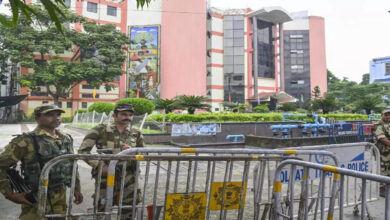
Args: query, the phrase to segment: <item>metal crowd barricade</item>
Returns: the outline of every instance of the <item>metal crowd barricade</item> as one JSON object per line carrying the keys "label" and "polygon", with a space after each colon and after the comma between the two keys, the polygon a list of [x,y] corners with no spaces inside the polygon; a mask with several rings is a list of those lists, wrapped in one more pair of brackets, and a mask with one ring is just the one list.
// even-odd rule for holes
{"label": "metal crowd barricade", "polygon": [[[239,219],[246,219],[249,214],[244,212],[246,205],[245,201],[250,165],[251,161],[282,160],[286,157],[278,156],[187,156],[156,155],[152,156],[146,155],[64,155],[53,159],[46,164],[42,171],[38,199],[38,211],[42,218],[70,218],[83,216],[104,217],[109,220],[114,214],[121,220],[121,210],[127,209],[132,211],[132,216],[136,217],[136,210],[139,219],[145,219],[145,211],[147,202],[153,202],[153,219],[159,219],[156,207],[162,203],[165,217],[169,219],[213,219],[217,217],[225,219],[229,210],[229,216],[234,215]],[[141,177],[140,166],[141,161],[146,163],[146,170],[143,182],[141,204],[136,204],[136,199],[132,205],[122,205],[125,178],[121,178],[119,203],[117,207],[112,206],[113,191],[107,194],[105,212],[95,209],[93,213],[73,213],[72,208],[72,197],[74,190],[77,165],[77,160],[109,160],[122,162],[122,176],[126,176],[126,166],[128,162],[137,161],[137,166],[133,199],[137,197],[138,181]],[[74,166],[72,176],[72,183],[69,191],[68,208],[66,214],[46,214],[46,201],[49,182],[49,170],[59,162],[73,160]],[[115,170],[107,174],[107,193],[115,186]],[[195,176],[200,167],[207,167],[202,173],[205,177],[202,181]],[[151,166],[152,162],[156,163],[155,178],[149,181],[152,174]],[[160,172],[160,168],[164,165],[168,166],[167,172]],[[175,175],[171,175],[173,170],[173,163],[177,163]],[[152,191],[149,195],[147,191]]]}
{"label": "metal crowd barricade", "polygon": [[[280,160],[288,158],[292,156],[307,155],[311,158],[317,155],[330,158],[335,165],[339,165],[338,160],[334,153],[325,151],[301,150],[270,150],[248,149],[211,149],[203,148],[199,149],[189,148],[134,148],[122,152],[121,155],[106,155],[102,154],[90,155],[67,155],[56,158],[46,164],[42,171],[41,180],[44,184],[40,186],[39,199],[39,209],[42,214],[45,210],[48,181],[48,174],[52,166],[61,161],[66,160],[72,160],[76,168],[77,160],[97,160],[101,161],[98,168],[98,176],[96,185],[100,185],[103,161],[107,161],[111,160],[107,181],[108,187],[106,193],[106,212],[99,212],[98,208],[97,200],[95,200],[93,212],[88,214],[76,213],[72,213],[71,199],[68,204],[67,216],[79,216],[84,215],[97,216],[108,215],[114,213],[111,211],[135,207],[137,210],[139,219],[145,218],[144,214],[145,204],[152,204],[152,212],[156,217],[163,206],[161,205],[164,201],[157,200],[157,192],[168,189],[176,193],[180,188],[180,178],[183,172],[187,173],[191,171],[191,177],[187,176],[192,182],[185,178],[184,185],[190,187],[192,191],[199,189],[198,183],[202,182],[212,186],[210,174],[224,173],[223,178],[220,176],[219,181],[225,185],[227,180],[229,184],[237,174],[245,165],[234,160],[228,163],[222,164],[216,161],[208,162],[208,165],[201,165],[198,160],[186,161],[181,160],[177,161],[165,162],[165,165],[161,160],[151,161],[138,161],[136,180],[142,181],[137,183],[143,193],[143,205],[122,206],[120,201],[119,205],[114,206],[113,201],[114,195],[113,190],[113,186],[115,182],[115,164],[119,161],[134,160],[134,156],[123,155],[126,154],[142,154],[147,156],[153,155],[158,157],[167,156],[182,156],[182,154],[193,154],[197,157],[205,155],[214,158],[221,155],[233,157],[241,157],[244,155],[251,157],[255,156],[259,157],[266,155],[279,155],[279,157],[270,157],[266,160],[256,161],[254,165],[260,165],[256,172],[248,172],[249,178],[253,178],[252,192],[249,179],[245,184],[247,201],[254,201],[245,203],[245,210],[250,210],[251,218],[260,219],[260,210],[263,210],[263,216],[268,212],[271,205],[271,197],[273,182],[273,172]],[[166,173],[165,180],[169,179],[173,180],[173,184],[167,183],[169,187],[165,187],[149,190],[152,184],[158,184],[161,180],[160,173]],[[212,218],[216,217],[215,211],[211,211],[207,208],[207,218]],[[76,169],[74,169],[72,180],[72,187],[69,195],[73,194]],[[222,218],[226,217],[227,209],[216,215]],[[121,188],[119,201],[123,200],[123,183],[120,183]],[[100,189],[98,186],[95,190],[95,194],[99,199]],[[63,215],[46,215],[46,217],[58,217]],[[229,185],[229,187],[237,188],[236,183]],[[155,175],[150,175],[151,171],[155,171]],[[213,209],[217,209],[218,205],[214,205]],[[245,216],[250,214],[244,212]],[[263,196],[263,194],[268,194],[268,196]],[[125,172],[126,168],[121,170]],[[121,175],[125,176],[126,172]]]}
{"label": "metal crowd barricade", "polygon": [[[321,150],[330,151],[336,154],[340,160],[340,167],[364,172],[373,174],[380,175],[380,153],[378,149],[374,144],[366,142],[361,142],[359,143],[337,144],[329,145],[309,146],[297,147],[292,149],[301,150]],[[344,187],[346,195],[344,202],[345,202],[344,206],[351,207],[349,206],[354,206],[355,208],[354,212],[358,213],[358,205],[360,204],[362,197],[360,189],[362,183],[357,179],[353,177],[347,176]],[[375,201],[379,199],[379,184],[374,181],[367,181],[369,192],[367,196],[367,201]],[[351,155],[347,154],[353,154],[354,148],[359,148],[364,149],[364,158],[360,158],[360,160],[346,161],[345,158]],[[333,165],[331,164],[324,164],[327,165]]]}
{"label": "metal crowd barricade", "polygon": [[[360,216],[362,220],[365,219],[367,203],[367,181],[373,181],[385,184],[386,186],[385,215],[383,219],[390,220],[390,177],[367,173],[331,166],[297,160],[285,160],[279,164],[275,172],[274,188],[273,193],[273,219],[294,219],[294,209],[292,205],[288,211],[282,210],[282,192],[283,194],[282,185],[280,180],[281,172],[286,166],[290,165],[292,170],[297,168],[295,167],[303,167],[305,178],[304,184],[301,190],[304,195],[303,200],[300,204],[303,208],[304,211],[299,215],[298,219],[308,219],[308,212],[309,202],[307,198],[309,194],[309,181],[311,174],[311,170],[320,171],[321,179],[320,190],[321,194],[320,213],[320,220],[324,219],[325,215],[325,190],[326,184],[325,177],[328,173],[332,173],[333,179],[340,179],[340,194],[338,203],[340,208],[339,219],[342,220],[344,216],[345,199],[344,194],[344,185],[346,177],[352,177],[361,179],[362,185],[361,190],[362,194],[361,205],[360,203],[361,209]],[[328,203],[329,207],[327,219],[333,219],[333,214],[332,212],[335,206],[335,203]],[[294,191],[289,191],[287,197],[294,197]],[[318,216],[314,216],[315,219]]]}
{"label": "metal crowd barricade", "polygon": [[[316,155],[320,155],[323,157],[329,157],[333,161],[333,165],[339,165],[338,160],[334,153],[324,151],[290,150],[273,150],[251,149],[228,149],[186,148],[183,149],[179,148],[165,148],[161,149],[147,148],[139,148],[137,149],[130,149],[122,152],[119,154],[132,154],[136,150],[138,154],[143,152],[148,154],[153,153],[161,154],[162,153],[175,153],[179,155],[183,153],[193,153],[198,156],[204,154],[210,154],[214,156],[219,155],[224,155],[228,154],[233,156],[246,154],[247,155],[279,155],[285,157],[292,155],[296,156],[301,155],[307,155],[310,159]],[[269,164],[273,161],[260,161],[259,163],[260,169],[257,169],[253,174],[253,190],[254,216],[255,220],[260,218],[260,212],[263,211],[263,218],[266,216],[271,204],[271,193],[273,174],[271,170],[276,168],[278,162],[273,160],[274,164]],[[109,204],[112,204],[113,194],[113,187],[108,188],[106,197],[108,202],[106,204],[106,211],[111,210]],[[115,169],[116,161],[111,161],[109,168],[109,175],[115,175]],[[268,188],[268,197],[264,201],[263,193],[266,187]],[[195,171],[192,186],[194,189],[197,174]],[[179,162],[176,165],[176,177],[179,173]],[[229,181],[230,180],[233,167],[230,168]],[[334,184],[334,190],[337,191],[337,184]],[[193,165],[197,168],[197,162]],[[152,207],[156,207],[155,201]],[[159,163],[157,169],[161,168]],[[175,185],[178,179],[175,178]],[[268,174],[266,179],[266,173]]]}

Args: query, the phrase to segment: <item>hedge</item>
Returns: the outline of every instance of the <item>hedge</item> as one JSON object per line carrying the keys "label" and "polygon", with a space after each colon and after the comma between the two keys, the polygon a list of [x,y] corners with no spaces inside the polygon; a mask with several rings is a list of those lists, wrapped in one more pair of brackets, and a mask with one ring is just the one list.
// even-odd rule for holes
{"label": "hedge", "polygon": [[146,113],[150,114],[155,108],[155,106],[152,101],[142,98],[124,98],[126,99],[122,99],[116,102],[116,104],[130,104],[134,107],[135,113],[135,115],[142,115]]}
{"label": "hedge", "polygon": [[103,112],[107,115],[112,111],[114,110],[115,106],[114,104],[105,102],[97,102],[95,103],[94,103],[88,107],[88,112],[92,112],[94,111],[99,113],[103,113]]}
{"label": "hedge", "polygon": [[[168,122],[178,123],[183,122],[269,122],[282,121],[282,113],[213,113],[187,114],[178,114],[170,113],[165,115],[165,121]],[[339,121],[368,120],[368,115],[358,114],[319,114],[318,117],[323,117]],[[314,118],[307,116],[296,116],[292,117],[287,117],[285,118],[294,121],[299,121],[314,122]],[[147,118],[160,122],[164,119],[162,114],[152,114]]]}

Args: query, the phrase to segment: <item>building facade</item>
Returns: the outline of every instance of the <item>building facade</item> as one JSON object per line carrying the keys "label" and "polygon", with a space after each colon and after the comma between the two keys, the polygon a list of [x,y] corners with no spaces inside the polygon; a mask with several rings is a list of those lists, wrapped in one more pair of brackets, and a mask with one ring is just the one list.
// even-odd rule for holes
{"label": "building facade", "polygon": [[285,23],[283,32],[284,36],[284,67],[285,75],[284,79],[285,91],[298,99],[302,103],[312,98],[312,92],[317,85],[322,95],[327,91],[327,79],[326,64],[325,41],[324,18],[313,16],[308,16],[307,10],[302,12],[291,13],[293,21]]}
{"label": "building facade", "polygon": [[[60,99],[60,105],[70,117],[77,109],[85,109],[95,102],[113,102],[129,96],[171,99],[179,95],[188,95],[207,96],[211,101],[212,111],[222,111],[224,102],[250,103],[255,106],[271,94],[282,91],[298,96],[303,94],[304,99],[310,96],[310,92],[317,84],[322,92],[326,92],[326,70],[323,19],[318,17],[310,17],[297,21],[301,26],[295,24],[292,16],[281,7],[269,7],[258,10],[246,9],[234,9],[224,10],[208,7],[208,1],[190,0],[156,0],[142,10],[137,8],[136,1],[76,0],[65,1],[76,13],[100,24],[114,23],[120,31],[127,34],[134,43],[129,46],[128,60],[124,66],[125,74],[119,76],[115,82],[110,82],[117,88],[107,93],[103,86],[95,89],[83,82],[76,86],[67,99]],[[53,102],[43,88],[39,91],[31,91],[26,88],[21,88],[21,94],[29,94],[28,98],[20,104],[21,108],[29,116],[35,107],[43,103]],[[298,85],[304,84],[305,93],[294,88],[294,82]],[[83,28],[77,23],[72,27],[81,32]],[[300,50],[300,35],[305,43]],[[30,70],[22,68],[20,73],[25,74]],[[27,3],[37,3],[36,0],[31,0]],[[65,54],[64,59],[70,56]]]}
{"label": "building facade", "polygon": [[283,71],[281,51],[282,46],[281,42],[283,23],[291,20],[290,15],[286,11],[279,7],[270,7],[254,11],[250,9],[237,9],[223,10],[215,8],[210,8],[208,12],[207,30],[207,56],[207,94],[211,101],[213,111],[219,111],[223,109],[223,102],[251,103],[254,105],[259,104],[262,94],[274,93],[281,90],[280,78]]}
{"label": "building facade", "polygon": [[371,61],[370,62],[370,83],[376,82],[389,83],[390,83],[390,57],[383,57],[381,58],[376,58]]}

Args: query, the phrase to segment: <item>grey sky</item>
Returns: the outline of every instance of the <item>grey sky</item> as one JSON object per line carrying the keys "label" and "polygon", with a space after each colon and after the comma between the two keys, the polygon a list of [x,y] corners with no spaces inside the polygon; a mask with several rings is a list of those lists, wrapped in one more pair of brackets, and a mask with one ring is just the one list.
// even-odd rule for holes
{"label": "grey sky", "polygon": [[346,77],[350,80],[360,82],[363,74],[369,72],[369,61],[378,57],[390,56],[390,15],[387,10],[390,10],[390,0],[285,0],[211,0],[211,6],[221,8],[251,8],[254,10],[269,6],[280,6],[290,12],[308,10],[309,15],[325,17],[326,48],[327,66],[338,78]]}
{"label": "grey sky", "polygon": [[[280,6],[290,12],[308,10],[309,15],[321,16],[325,18],[326,47],[327,67],[339,78],[345,77],[360,83],[363,74],[369,72],[369,61],[374,58],[381,57],[390,56],[390,15],[387,10],[390,10],[390,0],[288,0],[209,0],[211,6],[221,8],[251,8],[255,10],[263,7],[272,6]],[[5,0],[0,6],[0,13],[5,13],[4,4],[9,0]]]}

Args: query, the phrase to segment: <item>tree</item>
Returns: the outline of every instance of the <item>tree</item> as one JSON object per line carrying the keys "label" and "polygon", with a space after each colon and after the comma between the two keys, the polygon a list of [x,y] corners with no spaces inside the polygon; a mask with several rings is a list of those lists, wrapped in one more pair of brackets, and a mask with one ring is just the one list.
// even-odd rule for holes
{"label": "tree", "polygon": [[313,89],[312,93],[312,97],[314,97],[314,99],[317,99],[321,97],[321,92],[319,86],[315,86]]}
{"label": "tree", "polygon": [[323,113],[323,114],[327,114],[331,111],[333,111],[337,109],[336,101],[334,98],[327,96],[324,97],[326,98],[316,99],[311,101],[312,106],[312,110],[317,110],[321,109]]}
{"label": "tree", "polygon": [[339,78],[338,78],[334,75],[333,74],[330,70],[327,69],[327,82],[328,86],[341,81],[340,80]]}
{"label": "tree", "polygon": [[235,102],[224,102],[223,105],[224,105],[224,109],[227,111],[234,112],[238,112],[240,113],[245,111],[249,109],[250,106],[248,104]]}
{"label": "tree", "polygon": [[[19,81],[22,86],[26,86],[33,90],[45,89],[48,94],[53,97],[55,103],[58,103],[59,98],[67,98],[74,86],[85,80],[91,86],[99,88],[103,83],[107,91],[111,90],[114,86],[108,82],[115,81],[115,78],[123,73],[122,67],[126,58],[123,52],[126,48],[126,44],[130,42],[125,35],[116,30],[115,25],[98,25],[93,22],[88,22],[65,8],[66,16],[60,18],[61,23],[64,24],[63,31],[65,37],[58,31],[47,12],[37,5],[31,5],[35,12],[39,14],[40,20],[34,20],[33,26],[25,16],[21,16],[17,26],[12,29],[6,29],[0,26],[2,30],[0,38],[4,38],[4,42],[10,54],[10,59],[12,64],[20,63],[22,67],[32,68],[34,72],[22,76]],[[80,22],[85,30],[82,33],[66,27],[66,24]],[[66,53],[74,55],[69,60],[65,60],[62,56]]]}
{"label": "tree", "polygon": [[280,107],[277,109],[279,110],[287,112],[288,111],[295,111],[297,107],[296,108],[296,104],[292,103],[282,103]]}
{"label": "tree", "polygon": [[[35,8],[30,5],[27,5],[26,1],[18,0],[11,0],[9,1],[12,13],[12,18],[9,18],[4,15],[0,15],[0,22],[3,26],[8,27],[15,27],[21,14],[30,21],[33,21],[33,17],[35,16],[39,18],[39,13]],[[60,32],[63,33],[63,29],[61,21],[61,17],[66,17],[66,11],[64,10],[65,4],[65,0],[40,0],[45,10],[48,15],[50,20],[55,23],[55,25]],[[143,8],[145,4],[149,7],[151,0],[137,0],[137,8]],[[0,0],[0,4],[3,2]]]}
{"label": "tree", "polygon": [[368,85],[370,80],[370,74],[368,73],[364,74],[362,76],[362,83],[361,81],[360,85]]}
{"label": "tree", "polygon": [[164,110],[166,112],[164,113],[169,113],[176,108],[175,107],[175,100],[173,99],[159,99],[159,98],[154,100],[155,108],[160,110]]}
{"label": "tree", "polygon": [[211,106],[205,102],[209,102],[209,99],[203,96],[199,96],[189,95],[190,96],[185,95],[181,95],[181,96],[176,97],[176,105],[178,108],[187,109],[188,113],[190,114],[194,114],[196,109],[201,109],[205,110],[210,111]]}

